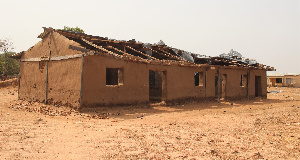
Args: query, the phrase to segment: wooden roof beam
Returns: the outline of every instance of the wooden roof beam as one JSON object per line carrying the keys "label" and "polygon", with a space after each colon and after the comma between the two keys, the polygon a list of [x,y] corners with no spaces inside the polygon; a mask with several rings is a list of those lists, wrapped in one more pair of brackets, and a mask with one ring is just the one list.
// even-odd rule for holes
{"label": "wooden roof beam", "polygon": [[100,46],[96,45],[91,42],[90,42],[87,40],[83,38],[82,39],[83,41],[88,44],[100,50],[110,54],[111,55],[122,58],[124,56],[119,55],[104,48]]}
{"label": "wooden roof beam", "polygon": [[125,52],[114,47],[109,45],[108,47],[110,47],[115,50],[121,53],[124,53],[122,54],[127,56],[136,58],[141,59],[141,57],[135,56]]}
{"label": "wooden roof beam", "polygon": [[153,49],[150,49],[151,51],[161,55],[169,58],[176,59],[177,61],[177,59],[169,55],[161,53]]}
{"label": "wooden roof beam", "polygon": [[75,50],[83,52],[88,52],[91,50],[84,48],[75,46],[69,45],[69,49]]}
{"label": "wooden roof beam", "polygon": [[157,49],[172,57],[180,61],[185,61],[190,63],[192,62],[187,61],[184,59],[180,57],[175,56],[171,54],[170,53],[165,51],[165,50],[159,48]]}
{"label": "wooden roof beam", "polygon": [[153,57],[148,55],[133,48],[126,45],[125,46],[125,47],[130,49],[138,53],[150,58],[154,60],[155,60],[157,59]]}

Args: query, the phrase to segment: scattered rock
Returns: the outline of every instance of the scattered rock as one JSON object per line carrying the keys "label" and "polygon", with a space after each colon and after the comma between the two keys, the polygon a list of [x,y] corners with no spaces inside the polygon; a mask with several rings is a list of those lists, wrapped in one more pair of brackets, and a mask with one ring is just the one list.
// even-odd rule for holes
{"label": "scattered rock", "polygon": [[257,159],[263,159],[264,157],[258,152],[256,153],[252,156],[252,158]]}
{"label": "scattered rock", "polygon": [[233,153],[232,151],[232,154],[236,154],[239,153],[236,149]]}
{"label": "scattered rock", "polygon": [[254,125],[260,125],[262,120],[258,118],[257,118],[254,123]]}

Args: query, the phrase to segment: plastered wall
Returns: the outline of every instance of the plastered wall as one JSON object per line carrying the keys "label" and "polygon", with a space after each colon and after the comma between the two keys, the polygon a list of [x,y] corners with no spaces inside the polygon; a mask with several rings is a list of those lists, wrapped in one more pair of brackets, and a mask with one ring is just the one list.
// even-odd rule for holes
{"label": "plastered wall", "polygon": [[[215,76],[217,73],[217,67],[188,67],[172,66],[154,65],[135,63],[94,55],[95,56],[88,56],[84,58],[84,62],[82,94],[82,101],[83,107],[89,106],[110,105],[149,103],[149,70],[160,71],[164,71],[166,75],[165,80],[166,84],[163,93],[162,99],[167,102],[171,102],[193,100],[215,99]],[[225,69],[219,68],[220,75],[227,74],[226,93],[225,99],[247,99],[247,85],[240,87],[240,79],[241,75],[247,75],[249,70],[243,69]],[[264,70],[250,70],[249,75],[248,90],[249,98],[255,97],[255,76],[261,76],[262,81],[261,84],[262,92],[261,90],[262,97],[266,97],[266,80],[265,82],[266,75]],[[124,76],[123,85],[107,86],[106,83],[106,68],[123,68],[124,72]],[[194,81],[194,72],[203,72],[204,82],[202,86],[195,86]]]}
{"label": "plastered wall", "polygon": [[[205,68],[193,67],[165,66],[134,63],[122,61],[95,55],[96,56],[88,56],[84,58],[84,65],[82,93],[82,101],[83,107],[87,106],[110,105],[149,103],[149,70],[158,71],[164,71],[165,75],[164,89],[162,99],[166,101],[193,99],[201,98],[205,97],[205,85],[201,86],[194,86],[194,72],[204,72],[205,76]],[[124,81],[123,85],[109,86],[106,85],[106,68],[124,68]]]}
{"label": "plastered wall", "polygon": [[264,70],[250,70],[250,74],[249,91],[249,98],[254,98],[255,96],[255,76],[261,76],[261,90],[262,88],[261,95],[262,93],[261,97],[266,98],[267,98],[267,80],[266,71]]}
{"label": "plastered wall", "polygon": [[[47,98],[47,102],[62,105],[68,105],[76,108],[79,107],[80,92],[81,78],[81,67],[82,62],[80,57],[76,59],[72,59],[57,61],[48,61],[48,79]],[[46,98],[46,85],[47,65],[47,61],[27,61],[21,62],[20,75],[20,85],[19,98],[22,99],[44,102]],[[21,60],[32,58],[40,58],[44,56],[49,57],[53,57],[67,55],[77,54],[80,52],[68,49],[69,45],[79,46],[79,44],[64,37],[54,32],[51,37],[49,33],[49,35],[23,54]]]}
{"label": "plastered wall", "polygon": [[[116,104],[120,105],[123,104],[142,103],[147,101],[149,95],[147,87],[148,75],[148,71],[145,66],[137,63],[129,63],[124,61],[107,58],[95,55],[96,56],[88,56],[84,57],[84,67],[82,87],[82,105],[91,107],[99,105],[105,105]],[[106,86],[106,68],[123,68],[124,79],[123,80],[123,85]]]}
{"label": "plastered wall", "polygon": [[294,81],[294,87],[298,87],[299,89],[300,85],[300,75],[297,76],[296,75],[293,81]]}
{"label": "plastered wall", "polygon": [[22,56],[22,59],[35,58],[46,57],[50,57],[50,50],[51,52],[51,57],[52,57],[77,54],[82,53],[79,51],[77,51],[69,49],[69,45],[76,46],[80,47],[80,44],[65,37],[55,32],[49,34],[35,45],[26,51],[25,52]]}
{"label": "plastered wall", "polygon": [[227,75],[226,88],[225,98],[236,99],[247,98],[247,85],[241,86],[240,83],[241,79],[241,75],[247,75],[247,70],[235,69],[219,69],[220,73],[220,75],[225,74]]}
{"label": "plastered wall", "polygon": [[46,69],[39,69],[39,62],[23,62],[21,63],[20,72],[20,82],[19,97],[20,99],[24,99],[32,101],[39,101],[41,102],[45,100],[46,81]]}
{"label": "plastered wall", "polygon": [[53,61],[49,62],[48,77],[48,101],[52,103],[67,105],[74,107],[79,107],[80,100],[80,96],[81,74],[81,66],[82,62],[81,58],[77,58],[75,59],[71,59],[59,61]]}

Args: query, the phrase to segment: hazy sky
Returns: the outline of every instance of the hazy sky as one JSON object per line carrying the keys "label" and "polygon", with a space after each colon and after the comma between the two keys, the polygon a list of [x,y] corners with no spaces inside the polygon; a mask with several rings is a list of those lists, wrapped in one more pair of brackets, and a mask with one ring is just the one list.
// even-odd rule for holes
{"label": "hazy sky", "polygon": [[66,0],[0,0],[0,9],[1,13],[0,26],[0,38],[10,38],[14,44],[16,52],[26,50],[41,40],[36,37],[43,31],[42,27],[52,27],[59,30],[65,26],[75,27],[77,26],[81,28],[88,34],[122,40],[127,40],[134,39],[146,43],[156,43],[161,39],[169,46],[195,53],[204,54],[210,56],[216,56],[222,53],[227,53],[231,49],[238,51],[245,57],[255,59],[264,64],[275,67],[280,73],[293,72],[300,73],[300,0],[171,0],[153,0],[149,1],[135,0],[87,0],[83,1],[73,0],[70,1]]}

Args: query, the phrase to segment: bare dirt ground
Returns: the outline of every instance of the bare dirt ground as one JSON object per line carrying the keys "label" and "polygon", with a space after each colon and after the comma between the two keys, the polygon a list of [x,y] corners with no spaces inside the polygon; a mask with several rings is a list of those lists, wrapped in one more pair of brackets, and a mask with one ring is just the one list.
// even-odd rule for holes
{"label": "bare dirt ground", "polygon": [[158,104],[149,106],[112,107],[100,108],[95,112],[87,111],[80,113],[67,108],[17,100],[17,88],[0,88],[0,159],[300,159],[300,88],[268,88],[268,90],[283,90],[279,93],[268,93],[268,99],[257,99],[246,101],[196,103],[174,106],[162,106]]}

